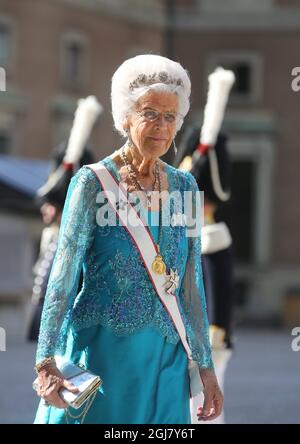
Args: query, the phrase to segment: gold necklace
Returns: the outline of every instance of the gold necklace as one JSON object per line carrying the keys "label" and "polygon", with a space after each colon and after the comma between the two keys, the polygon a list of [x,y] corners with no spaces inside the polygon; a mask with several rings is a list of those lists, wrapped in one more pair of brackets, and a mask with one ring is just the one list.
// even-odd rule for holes
{"label": "gold necklace", "polygon": [[[166,271],[166,265],[160,253],[160,243],[162,228],[162,214],[161,191],[161,181],[158,161],[156,161],[155,176],[154,188],[157,180],[158,180],[159,192],[159,234],[158,243],[156,244],[157,254],[152,264],[152,269],[155,273],[160,274],[164,274]],[[121,151],[121,156],[123,161],[127,168],[129,175],[131,179],[141,190],[145,192],[145,188],[141,185],[139,181],[136,173],[132,167],[127,156],[125,152],[125,147],[124,145]],[[150,192],[147,196],[148,204],[148,208],[151,208],[151,199],[149,203],[148,197],[150,194],[150,200],[151,198]]]}
{"label": "gold necklace", "polygon": [[[156,183],[156,176],[158,180],[159,194],[159,233],[158,242],[156,246],[157,253],[152,264],[152,271],[160,275],[165,274],[166,279],[165,284],[165,291],[169,294],[173,295],[176,288],[178,288],[179,282],[179,275],[177,269],[170,269],[170,274],[166,273],[167,268],[165,263],[160,252],[160,244],[162,233],[162,211],[161,188],[161,180],[158,161],[156,162],[155,179],[154,185]],[[131,177],[139,188],[144,191],[143,187],[141,185],[138,180],[137,176],[135,172],[131,166],[125,152],[125,145],[121,151],[121,156],[123,161],[126,166]],[[148,230],[149,231],[148,227],[146,227]]]}
{"label": "gold necklace", "polygon": [[161,181],[159,169],[158,170],[158,174],[159,194],[159,236],[157,246],[157,254],[152,264],[152,270],[156,273],[160,275],[165,273],[166,271],[166,265],[160,253],[160,244],[162,228],[162,212],[161,191]]}
{"label": "gold necklace", "polygon": [[[121,155],[123,162],[127,168],[130,179],[132,183],[145,193],[147,201],[147,207],[150,211],[151,207],[151,195],[152,191],[147,189],[142,185],[138,179],[137,175],[130,162],[125,152],[125,147],[124,145],[121,151]],[[155,178],[153,185],[153,190],[155,190],[155,187],[157,182],[159,165],[158,166],[158,161],[156,161]]]}
{"label": "gold necklace", "polygon": [[167,268],[165,263],[160,253],[160,243],[162,231],[162,211],[161,188],[161,182],[160,173],[158,169],[159,196],[159,236],[157,246],[157,254],[152,264],[152,270],[156,273],[160,275],[165,274],[166,279],[164,284],[165,290],[168,294],[173,295],[174,291],[178,288],[179,284],[179,275],[177,269],[170,269],[170,274],[166,273]]}

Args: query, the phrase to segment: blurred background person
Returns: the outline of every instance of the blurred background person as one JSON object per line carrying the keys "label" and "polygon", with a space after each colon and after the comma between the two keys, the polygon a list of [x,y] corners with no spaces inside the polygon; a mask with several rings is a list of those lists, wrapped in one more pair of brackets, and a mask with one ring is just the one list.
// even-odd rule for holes
{"label": "blurred background person", "polygon": [[[28,341],[37,341],[39,330],[41,317],[47,285],[57,246],[60,225],[62,212],[71,176],[66,180],[54,185],[52,181],[52,176],[62,164],[67,148],[67,142],[64,142],[56,148],[52,154],[51,170],[46,184],[38,191],[36,200],[40,210],[45,227],[42,232],[39,255],[36,263],[33,268],[34,278],[34,284],[32,294],[29,325],[27,335]],[[90,148],[85,146],[79,160],[79,168],[84,165],[94,162],[95,157]],[[79,290],[81,286],[81,280],[80,278]]]}
{"label": "blurred background person", "polygon": [[[231,196],[230,189],[230,158],[227,146],[227,137],[220,132],[229,92],[234,82],[234,73],[218,68],[209,78],[209,88],[204,120],[202,127],[187,128],[188,134],[184,137],[174,161],[175,166],[183,170],[191,172],[196,179],[199,189],[204,192],[204,225],[201,231],[202,256],[205,290],[210,328],[210,337],[216,371],[220,385],[224,391],[224,381],[226,368],[232,352],[232,327],[234,300],[233,265],[233,251],[231,235],[225,221],[216,220],[216,213],[219,207],[228,202]],[[224,414],[212,422],[224,423]]]}
{"label": "blurred background person", "polygon": [[[35,275],[32,298],[32,312],[28,332],[28,339],[37,342],[41,317],[48,281],[57,247],[60,223],[66,196],[70,181],[73,176],[82,166],[93,162],[95,157],[90,148],[86,145],[95,122],[98,116],[102,111],[102,106],[94,96],[90,96],[85,99],[80,99],[75,114],[73,124],[68,142],[61,143],[53,152],[50,173],[47,182],[37,190],[36,200],[39,205],[45,227],[42,233],[39,256],[33,270]],[[81,287],[82,277],[80,277],[78,291]]]}

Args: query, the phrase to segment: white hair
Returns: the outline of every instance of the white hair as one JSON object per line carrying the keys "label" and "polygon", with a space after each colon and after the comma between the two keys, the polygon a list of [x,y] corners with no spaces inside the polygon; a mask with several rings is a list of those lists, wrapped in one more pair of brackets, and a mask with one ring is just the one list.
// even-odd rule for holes
{"label": "white hair", "polygon": [[[171,93],[178,95],[178,111],[179,117],[176,122],[176,131],[180,130],[184,118],[188,112],[190,105],[189,99],[191,91],[191,83],[187,71],[178,63],[167,58],[157,55],[148,54],[141,55],[128,59],[121,64],[112,77],[111,95],[112,107],[112,113],[115,127],[123,136],[127,136],[123,126],[127,118],[130,114],[139,98],[151,90]],[[140,76],[146,76],[148,80],[152,75],[156,82],[146,81],[145,83],[137,81]],[[158,79],[161,73],[166,74],[171,81],[164,81],[164,78]]]}

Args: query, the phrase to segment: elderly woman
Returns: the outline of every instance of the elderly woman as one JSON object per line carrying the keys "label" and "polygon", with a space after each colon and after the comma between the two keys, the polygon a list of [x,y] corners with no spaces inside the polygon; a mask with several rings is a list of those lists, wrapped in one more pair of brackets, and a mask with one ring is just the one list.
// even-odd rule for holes
{"label": "elderly woman", "polygon": [[[190,82],[188,75],[180,64],[158,55],[141,55],[125,61],[114,74],[112,81],[112,110],[115,127],[127,140],[124,146],[96,164],[83,166],[72,178],[64,208],[58,247],[47,288],[37,352],[38,393],[42,398],[36,417],[35,423],[77,423],[78,411],[68,408],[58,392],[63,387],[75,393],[76,389],[60,372],[57,366],[57,355],[75,363],[80,363],[103,380],[103,392],[97,394],[88,410],[84,411],[84,423],[104,423],[191,424],[190,403],[190,362],[195,363],[203,384],[204,403],[198,406],[198,420],[211,420],[220,415],[224,399],[217,382],[211,357],[201,263],[200,236],[187,236],[187,226],[174,217],[167,224],[163,216],[167,207],[172,218],[183,208],[182,200],[170,198],[175,194],[182,196],[187,192],[192,193],[194,205],[198,187],[192,175],[174,168],[159,158],[169,150],[189,108]],[[130,201],[135,197],[140,206],[140,217],[148,234],[140,242],[124,223],[103,223],[104,206],[109,216],[106,221],[111,219],[112,214],[99,196],[107,189],[96,173],[101,165]],[[166,278],[166,305],[156,285],[156,276]],[[145,254],[154,265],[149,268],[142,252],[149,238],[151,247]],[[78,280],[83,269],[83,286],[78,295]],[[175,312],[167,307],[171,299]],[[177,327],[181,320],[183,330]],[[156,253],[151,257],[153,245]]]}

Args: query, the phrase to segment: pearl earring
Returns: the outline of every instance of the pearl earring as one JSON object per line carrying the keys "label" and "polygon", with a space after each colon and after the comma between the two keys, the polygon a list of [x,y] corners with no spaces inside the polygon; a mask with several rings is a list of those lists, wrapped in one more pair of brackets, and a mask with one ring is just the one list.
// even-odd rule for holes
{"label": "pearl earring", "polygon": [[132,140],[131,137],[129,129],[124,130],[126,131],[127,137],[127,143],[128,147],[133,147],[134,145]]}

